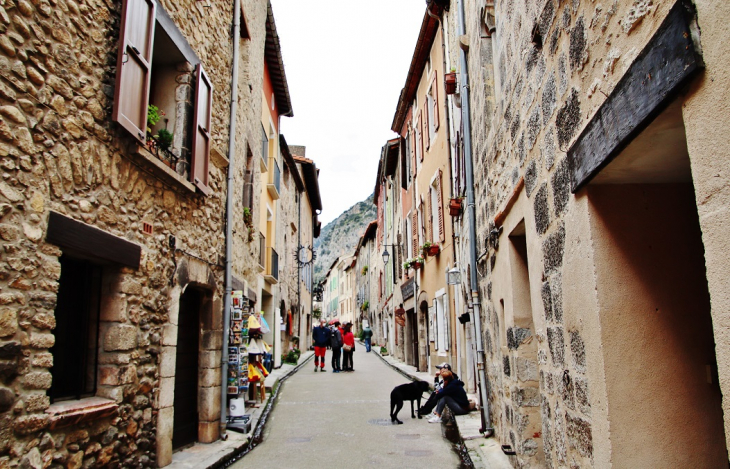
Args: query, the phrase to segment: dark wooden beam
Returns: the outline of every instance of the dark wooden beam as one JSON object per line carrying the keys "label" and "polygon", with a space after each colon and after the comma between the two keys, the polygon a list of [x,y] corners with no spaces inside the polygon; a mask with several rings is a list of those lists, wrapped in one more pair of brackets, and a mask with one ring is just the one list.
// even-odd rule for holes
{"label": "dark wooden beam", "polygon": [[702,60],[695,49],[689,25],[692,20],[692,14],[684,2],[680,0],[674,6],[659,29],[591,120],[568,152],[572,193],[574,193],[586,184],[608,164],[674,100],[683,87],[703,66]]}
{"label": "dark wooden beam", "polygon": [[136,269],[139,268],[141,256],[141,246],[86,224],[52,211],[50,212],[46,237],[47,242],[58,246],[66,253],[118,264]]}

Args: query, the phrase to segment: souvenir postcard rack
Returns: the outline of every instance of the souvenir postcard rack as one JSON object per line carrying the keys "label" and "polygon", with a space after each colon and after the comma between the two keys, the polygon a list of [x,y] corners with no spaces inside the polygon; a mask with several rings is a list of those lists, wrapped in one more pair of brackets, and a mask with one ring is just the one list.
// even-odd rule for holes
{"label": "souvenir postcard rack", "polygon": [[232,304],[230,330],[228,341],[228,354],[229,358],[228,367],[228,381],[227,392],[229,396],[234,397],[245,394],[248,390],[248,320],[250,316],[250,307],[248,299],[244,296],[242,291],[233,291],[231,297]]}

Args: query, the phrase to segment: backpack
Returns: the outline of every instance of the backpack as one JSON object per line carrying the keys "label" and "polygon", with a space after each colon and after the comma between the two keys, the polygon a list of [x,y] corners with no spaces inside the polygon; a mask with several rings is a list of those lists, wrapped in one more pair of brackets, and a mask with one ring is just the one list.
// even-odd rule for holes
{"label": "backpack", "polygon": [[332,333],[330,337],[330,344],[332,348],[337,348],[342,347],[343,343],[342,336],[339,330],[335,329]]}

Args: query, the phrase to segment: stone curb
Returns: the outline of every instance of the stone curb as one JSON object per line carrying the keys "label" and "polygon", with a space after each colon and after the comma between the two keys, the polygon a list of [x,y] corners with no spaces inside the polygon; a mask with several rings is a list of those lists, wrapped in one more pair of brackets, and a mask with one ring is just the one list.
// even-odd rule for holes
{"label": "stone curb", "polygon": [[[467,450],[474,469],[481,469],[485,468],[494,469],[512,469],[513,466],[509,463],[508,457],[501,452],[500,446],[493,437],[486,438],[482,436],[478,437],[468,436],[465,437],[459,427],[459,421],[468,416],[457,416],[453,420],[459,434],[460,444]],[[391,368],[407,378],[413,380],[421,379],[396,366],[380,354],[379,350],[373,347],[372,350],[383,362]],[[433,389],[429,382],[429,389]]]}

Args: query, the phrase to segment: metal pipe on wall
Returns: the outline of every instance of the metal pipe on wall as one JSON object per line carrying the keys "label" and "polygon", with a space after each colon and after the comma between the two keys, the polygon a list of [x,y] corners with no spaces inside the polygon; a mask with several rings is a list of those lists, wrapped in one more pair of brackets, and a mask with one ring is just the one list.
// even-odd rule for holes
{"label": "metal pipe on wall", "polygon": [[226,217],[225,234],[225,275],[224,298],[223,333],[221,363],[221,406],[220,429],[221,438],[226,439],[227,393],[228,359],[228,338],[230,326],[231,308],[232,273],[232,231],[233,189],[235,150],[238,78],[240,33],[240,0],[234,0],[233,13],[234,18],[232,35],[233,47],[233,58],[231,84],[231,97],[229,131],[229,142],[228,155],[229,161],[227,175]]}
{"label": "metal pipe on wall", "polygon": [[[477,254],[476,239],[476,220],[471,138],[468,75],[466,51],[460,47],[459,52],[461,75],[462,99],[462,117],[467,197],[467,205],[469,225],[469,245],[471,293],[472,298],[477,351],[477,366],[479,379],[482,425],[481,431],[487,436],[491,436],[493,429],[491,425],[488,396],[488,383],[485,368],[485,358],[481,326],[480,303],[478,289]],[[457,0],[458,14],[458,32],[459,36],[465,35],[464,5],[462,0]]]}

